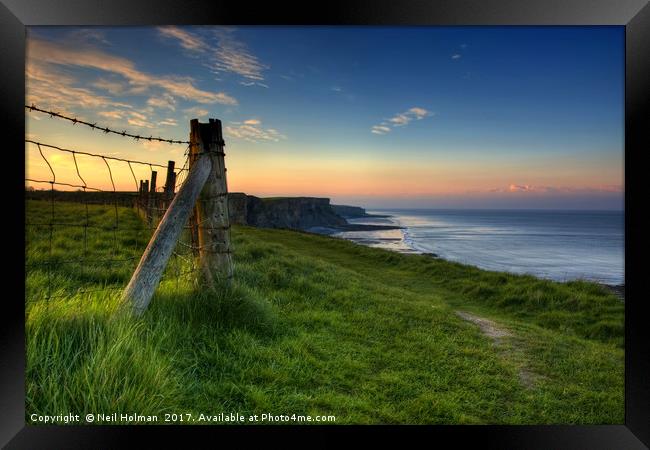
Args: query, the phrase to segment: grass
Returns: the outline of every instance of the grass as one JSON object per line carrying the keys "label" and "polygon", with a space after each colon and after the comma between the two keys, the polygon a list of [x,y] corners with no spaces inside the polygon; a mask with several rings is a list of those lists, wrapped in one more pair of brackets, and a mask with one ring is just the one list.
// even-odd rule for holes
{"label": "grass", "polygon": [[[165,413],[216,414],[222,413],[335,415],[336,423],[485,424],[590,424],[623,423],[623,304],[596,284],[584,282],[559,283],[483,270],[418,255],[401,255],[333,238],[292,231],[234,227],[232,234],[236,277],[233,285],[214,292],[201,292],[187,279],[177,280],[170,268],[143,318],[111,318],[119,297],[118,290],[75,294],[77,287],[123,287],[133,267],[56,266],[50,276],[45,265],[28,269],[26,309],[27,393],[27,422],[32,414],[119,412],[158,415],[162,420]],[[150,231],[143,228],[134,232],[88,229],[87,252],[100,255],[120,243],[116,257],[140,254]],[[511,331],[513,336],[498,348],[476,326],[457,317],[456,310],[468,311],[492,320]],[[52,254],[72,259],[83,253],[82,236],[74,228],[64,227],[54,233]],[[40,227],[28,227],[27,263],[49,258],[49,235]],[[28,222],[47,222],[51,216],[48,202],[30,201],[27,205]],[[57,204],[56,218],[85,219],[82,205]],[[96,205],[96,223],[113,224],[115,209]],[[141,224],[133,211],[120,208],[120,226]],[[49,284],[63,296],[44,301]],[[531,386],[521,382],[522,371],[536,375]]]}

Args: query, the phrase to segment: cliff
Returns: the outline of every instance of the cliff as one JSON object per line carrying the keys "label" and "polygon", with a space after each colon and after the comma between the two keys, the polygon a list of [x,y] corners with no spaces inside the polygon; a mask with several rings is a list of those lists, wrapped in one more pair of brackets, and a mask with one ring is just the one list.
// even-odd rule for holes
{"label": "cliff", "polygon": [[288,228],[305,230],[314,227],[339,227],[347,225],[347,221],[333,210],[329,198],[301,197],[291,197],[261,198],[240,193],[228,193],[230,217],[232,223],[267,228]]}
{"label": "cliff", "polygon": [[[328,234],[340,231],[360,231],[401,228],[393,225],[349,224],[345,218],[372,217],[388,217],[367,214],[363,208],[343,205],[330,205],[330,198],[302,197],[287,197],[261,198],[241,193],[228,193],[230,218],[232,224],[239,224],[265,228],[281,228],[296,229]],[[133,206],[138,197],[138,193],[130,192],[91,192],[69,191],[25,190],[26,199],[50,201],[53,196],[56,203],[60,201],[117,205],[124,206]],[[155,196],[162,200],[163,194],[158,192]]]}
{"label": "cliff", "polygon": [[354,218],[367,217],[368,215],[364,208],[354,206],[342,205],[331,205],[332,209],[339,215],[345,218]]}

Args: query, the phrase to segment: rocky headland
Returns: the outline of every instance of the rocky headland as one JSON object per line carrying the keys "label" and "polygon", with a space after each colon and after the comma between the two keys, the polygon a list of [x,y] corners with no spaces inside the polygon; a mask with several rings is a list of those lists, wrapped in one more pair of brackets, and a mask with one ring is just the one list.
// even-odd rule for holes
{"label": "rocky headland", "polygon": [[344,205],[332,205],[329,198],[307,197],[280,197],[262,198],[241,193],[229,193],[229,206],[231,223],[266,228],[282,228],[295,229],[325,234],[330,234],[342,231],[359,231],[397,229],[401,227],[389,225],[350,224],[347,219],[351,218],[372,217],[387,217],[367,214],[363,208]]}

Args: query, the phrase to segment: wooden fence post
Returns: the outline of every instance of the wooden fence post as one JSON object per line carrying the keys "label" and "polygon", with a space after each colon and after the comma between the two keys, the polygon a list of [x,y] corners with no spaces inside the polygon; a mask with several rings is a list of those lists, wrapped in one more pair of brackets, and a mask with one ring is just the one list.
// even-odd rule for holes
{"label": "wooden fence post", "polygon": [[204,154],[196,160],[187,177],[163,217],[141,258],[138,265],[122,295],[123,305],[130,305],[133,312],[137,315],[141,315],[146,309],[152,297],[175,246],[206,181],[212,172],[212,162],[209,155]]}
{"label": "wooden fence post", "polygon": [[165,208],[169,205],[173,197],[175,188],[175,171],[174,173],[175,161],[168,161],[167,171],[165,184],[164,189],[164,198]]}
{"label": "wooden fence post", "polygon": [[205,155],[210,159],[212,169],[196,204],[195,215],[197,221],[201,279],[209,287],[214,288],[219,281],[231,282],[233,271],[230,243],[230,224],[228,206],[226,174],[224,159],[224,145],[221,120],[209,119],[209,123],[200,123],[195,119],[190,122],[190,168]]}
{"label": "wooden fence post", "polygon": [[[199,257],[198,223],[197,217],[198,211],[197,205],[195,205],[189,219],[189,230],[191,249],[194,257]],[[189,166],[190,168],[203,150],[201,149],[202,145],[199,141],[194,141],[192,137],[193,136],[192,125],[195,120],[198,124],[198,120],[195,119],[190,122],[190,145],[188,158]]]}
{"label": "wooden fence post", "polygon": [[156,191],[157,171],[152,171],[151,176],[150,192],[153,193],[157,192]]}
{"label": "wooden fence post", "polygon": [[157,204],[156,191],[157,171],[151,171],[151,181],[149,190],[148,207],[150,214],[152,222],[155,222],[158,216]]}
{"label": "wooden fence post", "polygon": [[138,192],[137,205],[139,214],[144,215],[146,219],[146,210],[144,200],[144,180],[140,180],[139,193]]}

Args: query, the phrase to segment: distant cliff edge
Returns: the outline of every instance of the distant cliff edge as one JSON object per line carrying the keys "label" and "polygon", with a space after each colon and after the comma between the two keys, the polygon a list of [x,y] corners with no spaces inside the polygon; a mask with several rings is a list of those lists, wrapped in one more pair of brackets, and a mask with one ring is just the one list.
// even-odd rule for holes
{"label": "distant cliff edge", "polygon": [[228,193],[230,218],[232,223],[266,228],[285,228],[305,230],[325,234],[329,234],[341,231],[354,231],[388,229],[401,228],[393,225],[383,225],[349,224],[346,219],[350,218],[373,217],[377,216],[367,214],[363,208],[344,205],[332,205],[329,198],[305,197],[285,197],[261,198],[241,193]]}
{"label": "distant cliff edge", "polygon": [[380,217],[385,218],[391,216],[387,215],[368,214],[364,208],[359,207],[355,206],[341,205],[331,205],[332,209],[338,214],[343,217],[349,219],[369,217],[379,218]]}
{"label": "distant cliff edge", "polygon": [[228,193],[230,218],[233,223],[268,228],[288,228],[305,230],[314,227],[328,227],[337,228],[346,226],[348,222],[333,209],[328,198],[304,197],[287,197],[261,198],[241,193]]}
{"label": "distant cliff edge", "polygon": [[[304,197],[282,197],[262,198],[242,193],[229,193],[229,213],[231,223],[266,228],[283,228],[303,230],[327,234],[331,234],[338,231],[358,231],[401,228],[393,225],[382,225],[350,224],[346,219],[365,217],[387,217],[367,214],[363,208],[344,205],[330,205],[330,198]],[[81,202],[92,204],[105,204],[125,206],[132,206],[139,196],[134,192],[95,192],[35,190],[25,190],[26,199],[36,200]],[[156,197],[162,197],[162,193],[157,193]]]}
{"label": "distant cliff edge", "polygon": [[331,208],[339,215],[345,218],[356,218],[367,217],[369,216],[366,212],[364,208],[359,207],[355,206],[341,205],[331,205]]}

